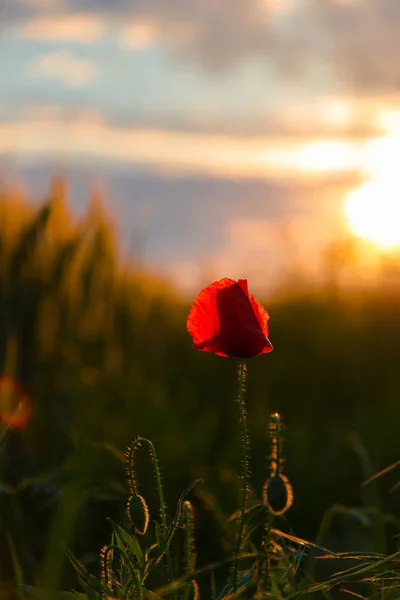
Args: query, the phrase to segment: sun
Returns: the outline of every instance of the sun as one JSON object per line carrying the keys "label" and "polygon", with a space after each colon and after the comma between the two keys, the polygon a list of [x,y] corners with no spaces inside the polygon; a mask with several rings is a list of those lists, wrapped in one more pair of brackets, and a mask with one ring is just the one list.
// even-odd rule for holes
{"label": "sun", "polygon": [[365,182],[361,187],[351,192],[347,197],[345,205],[345,213],[351,229],[355,235],[371,242],[380,249],[388,251],[400,248],[400,185],[393,181],[377,181]]}

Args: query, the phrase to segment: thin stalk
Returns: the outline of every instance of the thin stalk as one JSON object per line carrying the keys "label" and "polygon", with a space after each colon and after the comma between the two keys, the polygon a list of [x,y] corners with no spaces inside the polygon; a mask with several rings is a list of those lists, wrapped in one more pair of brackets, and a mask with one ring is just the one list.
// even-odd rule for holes
{"label": "thin stalk", "polygon": [[239,406],[240,416],[240,420],[242,428],[242,467],[243,471],[242,476],[243,481],[242,494],[240,508],[241,513],[240,515],[239,528],[237,540],[235,558],[233,566],[233,586],[234,592],[237,588],[238,582],[238,569],[239,557],[242,547],[244,524],[246,512],[248,484],[249,476],[248,452],[249,444],[249,433],[247,428],[246,411],[244,396],[244,387],[247,369],[245,361],[241,360],[238,367],[238,388],[237,399]]}
{"label": "thin stalk", "polygon": [[167,530],[167,526],[166,507],[164,499],[163,488],[161,478],[160,470],[158,465],[158,461],[156,453],[154,446],[150,440],[146,440],[142,439],[142,441],[146,441],[150,449],[152,456],[153,467],[156,481],[157,490],[159,498],[160,510],[162,525],[166,532]]}
{"label": "thin stalk", "polygon": [[[147,440],[153,459],[153,466],[156,480],[156,484],[159,498],[161,518],[162,523],[164,530],[164,534],[166,537],[168,529],[166,511],[166,507],[164,497],[160,471],[158,464],[158,460],[156,454],[155,449],[151,441]],[[169,570],[170,580],[173,581],[172,563],[172,559],[170,549],[168,546],[166,553],[168,570]],[[172,595],[175,600],[176,598],[176,593],[174,590]]]}
{"label": "thin stalk", "polygon": [[[192,570],[191,565],[191,560],[192,558],[191,553],[192,543],[191,526],[189,522],[189,516],[187,513],[185,516],[185,576],[189,579]],[[184,594],[184,600],[189,600],[190,584],[185,587]]]}

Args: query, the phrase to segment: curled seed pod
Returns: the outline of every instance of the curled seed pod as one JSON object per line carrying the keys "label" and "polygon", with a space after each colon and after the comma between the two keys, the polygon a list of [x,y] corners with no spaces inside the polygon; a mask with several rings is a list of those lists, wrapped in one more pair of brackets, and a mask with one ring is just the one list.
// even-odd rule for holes
{"label": "curled seed pod", "polygon": [[200,600],[200,592],[198,583],[194,580],[190,580],[189,585],[190,583],[190,594],[189,596],[190,600]]}
{"label": "curled seed pod", "polygon": [[293,501],[293,494],[292,487],[286,476],[279,474],[271,477],[263,484],[262,494],[263,504],[275,515],[282,515],[289,509]]}
{"label": "curled seed pod", "polygon": [[149,521],[149,512],[147,504],[144,498],[140,495],[134,495],[129,498],[127,505],[127,513],[128,517],[132,523],[135,533],[143,536],[146,532],[148,527]]}

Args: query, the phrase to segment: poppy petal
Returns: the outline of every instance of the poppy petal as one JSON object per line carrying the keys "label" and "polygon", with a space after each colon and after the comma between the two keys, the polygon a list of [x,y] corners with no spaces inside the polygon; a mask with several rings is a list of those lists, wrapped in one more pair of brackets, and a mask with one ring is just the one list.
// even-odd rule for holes
{"label": "poppy petal", "polygon": [[[199,292],[189,313],[187,320],[187,329],[192,337],[195,346],[201,345],[208,341],[213,339],[219,330],[219,316],[217,308],[217,298],[218,292],[235,284],[234,280],[228,278],[224,278],[208,286]],[[206,350],[204,351],[214,352],[214,350]]]}
{"label": "poppy petal", "polygon": [[267,353],[273,351],[273,346],[268,338],[269,334],[268,322],[270,318],[269,314],[261,304],[251,295],[249,297],[256,317],[258,321],[262,331],[266,339],[266,344],[264,349],[262,353]]}
{"label": "poppy petal", "polygon": [[237,283],[245,293],[247,295],[249,295],[248,288],[248,284],[247,279],[239,279],[237,282]]}

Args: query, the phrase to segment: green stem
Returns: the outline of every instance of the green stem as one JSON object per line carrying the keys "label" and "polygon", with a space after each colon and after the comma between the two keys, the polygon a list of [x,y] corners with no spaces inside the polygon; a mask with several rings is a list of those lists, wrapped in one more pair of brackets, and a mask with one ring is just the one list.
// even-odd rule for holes
{"label": "green stem", "polygon": [[[151,441],[147,441],[153,456],[153,465],[155,474],[156,482],[159,498],[161,517],[161,519],[164,531],[164,535],[167,536],[168,529],[166,513],[166,507],[164,499],[163,489],[159,467],[155,449]],[[170,580],[173,581],[172,563],[172,559],[170,549],[168,546],[166,553],[168,569],[170,576]],[[175,590],[172,595],[175,600],[176,597]]]}
{"label": "green stem", "polygon": [[249,433],[247,427],[245,402],[244,397],[244,387],[247,368],[244,360],[241,360],[238,368],[238,388],[237,399],[239,406],[240,416],[240,420],[242,427],[242,462],[243,472],[242,476],[243,482],[241,503],[240,510],[241,510],[235,557],[233,568],[233,584],[234,592],[237,588],[238,582],[238,569],[239,557],[242,546],[244,523],[246,513],[247,497],[249,474],[248,456],[249,438]]}
{"label": "green stem", "polygon": [[147,442],[151,452],[152,456],[153,467],[156,480],[156,483],[159,499],[161,518],[162,524],[165,531],[167,531],[168,525],[167,527],[166,507],[164,499],[163,488],[161,478],[160,470],[158,465],[158,461],[156,453],[154,446],[150,440],[146,440],[142,439],[142,440]]}

